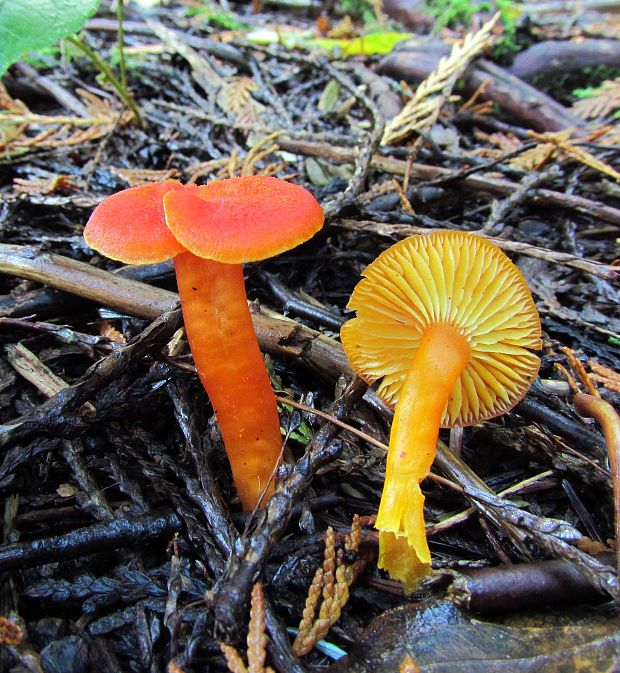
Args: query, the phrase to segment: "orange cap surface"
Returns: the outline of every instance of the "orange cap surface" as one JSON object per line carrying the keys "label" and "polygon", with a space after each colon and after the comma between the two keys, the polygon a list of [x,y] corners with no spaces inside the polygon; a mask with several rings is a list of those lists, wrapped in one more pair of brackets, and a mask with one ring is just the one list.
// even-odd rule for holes
{"label": "orange cap surface", "polygon": [[108,197],[95,208],[84,229],[84,237],[88,245],[95,250],[112,259],[128,264],[143,264],[160,262],[185,251],[166,225],[163,203],[164,195],[173,192],[180,193],[186,188],[180,183],[173,180],[159,183],[152,183],[124,190]]}
{"label": "orange cap surface", "polygon": [[470,360],[456,382],[442,414],[441,427],[467,426],[506,412],[522,399],[536,376],[540,363],[539,358],[528,350],[541,348],[541,328],[539,316],[525,280],[519,270],[497,246],[478,236],[461,232],[443,231],[427,235],[413,236],[397,243],[380,255],[363,273],[364,278],[355,289],[347,307],[357,310],[357,317],[347,322],[341,330],[342,343],[354,370],[369,383],[378,382],[377,394],[393,408],[398,401],[401,387],[425,332],[434,325],[447,325],[465,338],[471,350]]}
{"label": "orange cap surface", "polygon": [[180,244],[197,256],[225,263],[240,263],[265,259],[290,249],[308,240],[322,227],[324,218],[321,207],[312,194],[302,187],[274,177],[258,176],[247,176],[215,181],[200,187],[188,186],[184,191],[171,191],[164,196],[164,206],[167,225]]}

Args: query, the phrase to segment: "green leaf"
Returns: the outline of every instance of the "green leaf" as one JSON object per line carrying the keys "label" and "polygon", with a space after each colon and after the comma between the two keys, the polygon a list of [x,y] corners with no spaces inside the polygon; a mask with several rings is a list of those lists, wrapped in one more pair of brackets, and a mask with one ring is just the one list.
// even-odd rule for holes
{"label": "green leaf", "polygon": [[265,45],[277,43],[288,49],[302,48],[309,49],[318,48],[328,51],[340,50],[343,56],[366,55],[381,55],[391,52],[395,45],[412,37],[412,33],[386,32],[369,33],[353,39],[313,38],[311,31],[286,30],[276,27],[275,29],[267,28],[256,30],[246,34],[246,39],[253,43]]}
{"label": "green leaf", "polygon": [[601,91],[602,91],[601,87],[587,87],[585,88],[577,88],[572,91],[572,95],[580,99],[585,99],[594,97],[600,95]]}
{"label": "green leaf", "polygon": [[395,45],[412,37],[412,33],[384,32],[379,32],[365,35],[352,39],[341,39],[319,38],[309,41],[310,46],[317,46],[329,51],[339,48],[344,56],[363,55],[382,55],[391,52]]}
{"label": "green leaf", "polygon": [[329,113],[333,112],[337,109],[338,101],[341,91],[341,86],[337,81],[332,79],[326,85],[321,95],[317,104],[317,107],[320,112]]}
{"label": "green leaf", "polygon": [[306,44],[313,33],[312,31],[308,31],[290,30],[276,25],[274,28],[260,28],[247,33],[245,36],[248,41],[252,43],[266,46],[273,44],[278,44],[288,49],[294,49],[302,47]]}
{"label": "green leaf", "polygon": [[206,23],[220,27],[226,30],[244,30],[248,28],[248,24],[244,23],[238,19],[236,14],[218,9],[210,5],[202,5],[204,6],[189,7],[186,11],[188,17],[196,17],[202,20]]}
{"label": "green leaf", "polygon": [[99,0],[0,0],[0,76],[23,54],[38,49],[49,47],[58,40],[64,38],[80,29],[89,17],[95,13],[99,5]]}

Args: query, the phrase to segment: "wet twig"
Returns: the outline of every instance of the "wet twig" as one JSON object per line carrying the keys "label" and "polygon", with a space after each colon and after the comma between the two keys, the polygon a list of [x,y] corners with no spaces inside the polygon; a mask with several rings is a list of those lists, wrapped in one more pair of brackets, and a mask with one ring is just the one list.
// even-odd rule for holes
{"label": "wet twig", "polygon": [[526,199],[530,193],[537,189],[539,185],[561,174],[561,170],[557,165],[553,165],[549,169],[532,173],[525,176],[522,181],[519,187],[506,198],[500,201],[493,202],[490,215],[482,228],[478,233],[485,235],[499,235],[503,229],[509,217]]}
{"label": "wet twig", "polygon": [[[468,569],[454,575],[454,579],[448,591],[451,598],[461,606],[474,611],[482,611],[536,609],[543,605],[559,605],[597,602],[605,600],[605,595],[597,591],[589,580],[572,562],[564,560],[551,560],[534,563],[520,564],[479,569]],[[612,558],[612,554],[606,554],[598,560],[605,562]]]}
{"label": "wet twig", "polygon": [[222,572],[225,561],[231,554],[237,540],[238,534],[223,505],[215,479],[208,462],[208,453],[205,441],[196,426],[197,411],[192,407],[191,398],[187,389],[182,383],[170,385],[169,391],[175,410],[175,415],[185,438],[187,450],[192,459],[197,477],[193,477],[179,467],[179,475],[185,480],[186,490],[203,515],[206,527],[219,549],[219,561],[216,565],[218,571]]}
{"label": "wet twig", "polygon": [[[568,194],[548,189],[538,189],[525,199],[525,203],[564,208],[585,214],[616,225],[620,225],[620,209],[577,195]],[[406,175],[409,170],[412,178],[422,180],[433,180],[453,173],[452,169],[414,162],[409,165],[407,161],[376,154],[371,157],[371,167],[393,175]],[[330,146],[326,144],[303,141],[287,140],[281,137],[278,141],[279,149],[309,156],[318,156],[335,161],[346,163],[353,163],[355,159],[355,152],[348,148]],[[471,191],[486,193],[495,196],[508,196],[519,189],[519,184],[508,180],[474,174],[459,180],[458,184]]]}
{"label": "wet twig", "polygon": [[181,521],[175,513],[149,515],[133,519],[128,518],[118,519],[75,530],[65,534],[22,543],[9,544],[0,547],[0,571],[13,570],[77,558],[90,554],[113,550],[126,546],[143,544],[158,539],[171,537],[173,533],[182,527]]}
{"label": "wet twig", "polygon": [[[40,254],[35,248],[0,245],[0,271],[38,281],[59,289],[87,298],[99,304],[132,315],[153,320],[178,305],[178,294],[123,277],[59,255],[51,254]],[[341,372],[352,376],[352,371],[341,347],[335,340],[272,311],[251,305],[252,317],[260,348],[268,353],[296,359],[317,372],[327,380],[335,381]]]}
{"label": "wet twig", "polygon": [[324,68],[329,75],[338,82],[366,108],[370,114],[373,122],[372,130],[365,138],[359,140],[358,144],[361,148],[355,158],[355,171],[346,189],[329,201],[322,204],[326,221],[331,220],[340,213],[343,208],[353,202],[364,186],[372,161],[373,156],[379,146],[384,130],[385,122],[383,116],[377,106],[366,94],[362,93],[349,76],[326,60],[320,59],[316,65],[320,68]]}
{"label": "wet twig", "polygon": [[[531,245],[523,242],[488,236],[484,237],[505,251],[522,254],[527,256],[580,270],[610,281],[614,281],[620,279],[620,272],[616,266],[582,258],[572,254]],[[368,231],[380,236],[391,237],[404,237],[419,234],[427,234],[432,232],[434,227],[439,228],[440,222],[432,219],[427,228],[408,224],[395,224],[376,222],[365,220],[339,219],[334,221],[331,225],[351,230]]]}
{"label": "wet twig", "polygon": [[463,488],[464,494],[478,510],[500,528],[510,533],[511,538],[529,557],[528,542],[533,541],[552,556],[570,561],[583,573],[597,590],[616,598],[620,597],[620,591],[616,572],[592,556],[572,545],[583,537],[581,533],[567,523],[561,520],[535,516],[498,497],[458,458],[440,441],[437,448],[436,464]]}
{"label": "wet twig", "polygon": [[78,438],[72,440],[63,440],[62,456],[69,467],[76,482],[80,489],[77,494],[77,500],[81,509],[93,515],[96,520],[104,522],[114,519],[114,513],[103,492],[98,485],[88,469],[83,458],[83,446]]}
{"label": "wet twig", "polygon": [[331,330],[339,331],[345,319],[319,306],[316,306],[302,299],[294,292],[287,287],[272,274],[265,272],[260,272],[260,276],[268,285],[273,294],[282,302],[284,310],[297,316],[305,318]]}
{"label": "wet twig", "polygon": [[143,284],[136,286],[134,281],[81,262],[56,254],[43,251],[37,246],[21,246],[0,244],[0,272],[36,281],[99,303],[103,297],[111,298],[107,305],[125,313],[151,319],[158,318],[162,313],[173,310],[178,304],[178,296],[174,293]]}
{"label": "wet twig", "polygon": [[78,383],[62,390],[27,414],[0,426],[0,445],[5,445],[10,442],[25,441],[37,434],[52,434],[58,429],[65,429],[68,414],[77,414],[80,407],[98,391],[120,376],[132,363],[137,362],[145,355],[154,350],[160,348],[169,340],[180,325],[180,310],[162,314],[139,335],[124,347],[112,353],[92,366]]}
{"label": "wet twig", "polygon": [[590,430],[574,420],[563,415],[551,408],[528,396],[516,406],[515,411],[527,418],[541,424],[552,432],[561,436],[571,442],[584,447],[599,457],[605,455],[605,447],[600,435]]}
{"label": "wet twig", "polygon": [[[327,422],[315,436],[307,451],[290,470],[283,482],[279,485],[265,509],[258,513],[257,520],[252,533],[241,537],[238,547],[230,558],[224,575],[216,584],[209,600],[213,606],[219,633],[228,642],[236,642],[243,607],[247,602],[250,591],[271,551],[283,534],[290,520],[293,506],[302,496],[319,468],[337,457],[342,449],[342,445],[334,440],[340,429]],[[366,385],[358,379],[354,380],[330,408],[330,414],[341,420],[345,419],[364,394]]]}

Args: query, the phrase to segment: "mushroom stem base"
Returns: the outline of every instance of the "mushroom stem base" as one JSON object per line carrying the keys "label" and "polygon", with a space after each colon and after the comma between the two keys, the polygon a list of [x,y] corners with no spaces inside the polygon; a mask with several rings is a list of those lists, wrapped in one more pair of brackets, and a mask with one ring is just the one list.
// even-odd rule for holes
{"label": "mushroom stem base", "polygon": [[[422,577],[428,573],[431,559],[426,539],[423,509],[424,497],[417,482],[412,483],[407,479],[391,479],[389,493],[390,503],[386,503],[384,510],[398,512],[397,516],[401,522],[402,532],[387,531],[379,528],[379,550],[378,567],[386,570],[391,578],[402,582],[407,594],[414,590]],[[386,494],[384,489],[382,505]]]}
{"label": "mushroom stem base", "polygon": [[420,483],[428,474],[434,459],[441,419],[455,382],[470,360],[471,350],[466,338],[449,324],[440,324],[426,331],[401,389],[392,427],[388,452],[385,483],[375,526],[380,532],[380,566],[387,570],[391,576],[404,582],[408,590],[414,589],[416,579],[425,575],[430,563],[430,554],[425,532],[423,511],[424,497],[420,489]]}
{"label": "mushroom stem base", "polygon": [[612,405],[599,397],[588,394],[578,393],[574,399],[574,408],[580,416],[596,419],[603,430],[607,446],[612,479],[615,523],[615,532],[616,566],[620,578],[620,417]]}
{"label": "mushroom stem base", "polygon": [[188,252],[175,256],[175,266],[186,331],[196,368],[214,409],[231,466],[234,479],[244,510],[251,510],[258,504],[263,493],[269,498],[273,490],[272,476],[281,456],[282,441],[276,400],[257,341],[248,307],[241,264],[225,264],[200,258]]}

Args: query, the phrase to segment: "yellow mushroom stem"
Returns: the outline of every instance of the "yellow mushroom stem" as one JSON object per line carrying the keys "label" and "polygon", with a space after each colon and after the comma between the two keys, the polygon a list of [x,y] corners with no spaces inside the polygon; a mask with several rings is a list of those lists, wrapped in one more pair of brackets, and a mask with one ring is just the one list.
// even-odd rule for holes
{"label": "yellow mushroom stem", "polygon": [[472,351],[467,340],[458,329],[449,324],[439,324],[426,330],[401,389],[393,421],[387,458],[386,477],[375,528],[380,531],[379,566],[388,571],[391,578],[401,580],[410,591],[422,575],[426,574],[431,558],[426,538],[423,509],[424,499],[419,483],[428,475],[434,459],[441,418],[456,381],[469,362]]}
{"label": "yellow mushroom stem", "polygon": [[577,393],[574,398],[574,408],[580,416],[595,419],[603,429],[607,447],[612,480],[615,522],[615,533],[616,565],[620,577],[620,417],[612,405],[599,397],[588,394]]}

